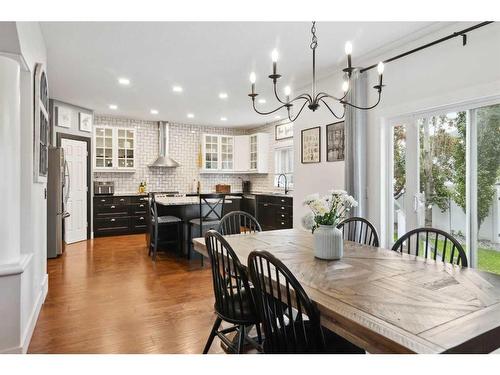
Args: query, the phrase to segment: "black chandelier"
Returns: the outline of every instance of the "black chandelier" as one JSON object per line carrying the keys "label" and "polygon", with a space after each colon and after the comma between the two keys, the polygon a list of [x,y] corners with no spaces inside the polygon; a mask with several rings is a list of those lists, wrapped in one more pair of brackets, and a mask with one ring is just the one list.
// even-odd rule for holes
{"label": "black chandelier", "polygon": [[[380,61],[377,66],[379,77],[378,84],[372,87],[378,91],[378,98],[375,104],[365,107],[358,106],[346,100],[350,90],[352,73],[356,68],[352,66],[351,58],[352,50],[352,44],[346,41],[345,48],[345,52],[347,56],[347,66],[343,71],[345,75],[342,86],[343,96],[339,98],[324,92],[316,92],[316,49],[318,45],[316,34],[315,22],[312,22],[311,32],[312,36],[312,40],[310,46],[312,50],[312,83],[311,94],[307,93],[301,94],[290,100],[291,88],[287,85],[284,90],[286,100],[282,100],[278,94],[277,85],[277,81],[281,76],[277,71],[277,66],[278,54],[277,50],[273,50],[271,55],[273,64],[272,74],[268,76],[273,82],[273,89],[275,97],[281,105],[277,108],[268,112],[259,111],[256,107],[255,103],[255,99],[258,95],[255,90],[256,75],[253,71],[250,75],[251,91],[250,95],[252,102],[253,108],[259,115],[268,115],[276,112],[283,108],[287,109],[288,118],[292,122],[298,118],[306,105],[314,112],[320,107],[320,102],[324,104],[329,111],[338,119],[342,119],[344,117],[346,105],[361,110],[369,110],[375,108],[380,102],[382,89],[385,85],[382,84],[382,80],[384,68],[384,64]],[[342,115],[337,115],[326,101],[326,99],[331,99],[343,105],[343,111]],[[297,114],[293,117],[291,110],[295,102],[303,102]]]}

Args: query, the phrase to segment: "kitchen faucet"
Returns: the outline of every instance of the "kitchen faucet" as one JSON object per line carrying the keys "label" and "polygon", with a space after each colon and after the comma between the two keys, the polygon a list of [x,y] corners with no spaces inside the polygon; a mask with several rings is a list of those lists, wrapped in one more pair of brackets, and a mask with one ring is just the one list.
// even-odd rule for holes
{"label": "kitchen faucet", "polygon": [[279,188],[280,186],[280,180],[282,176],[284,177],[285,181],[285,187],[284,185],[285,192],[284,190],[285,195],[287,194],[289,190],[288,189],[288,185],[287,178],[285,174],[280,174],[278,177],[278,179],[277,184]]}

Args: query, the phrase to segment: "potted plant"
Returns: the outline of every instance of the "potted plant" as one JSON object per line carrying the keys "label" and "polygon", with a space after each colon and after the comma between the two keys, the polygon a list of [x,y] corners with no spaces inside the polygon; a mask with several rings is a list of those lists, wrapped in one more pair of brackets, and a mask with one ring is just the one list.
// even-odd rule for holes
{"label": "potted plant", "polygon": [[342,190],[330,190],[327,195],[320,197],[319,194],[313,194],[305,198],[304,205],[308,206],[311,211],[303,219],[303,226],[311,230],[314,236],[314,251],[317,258],[330,260],[339,259],[343,256],[343,240],[341,230],[336,227],[345,217],[350,210],[358,205],[355,199]]}

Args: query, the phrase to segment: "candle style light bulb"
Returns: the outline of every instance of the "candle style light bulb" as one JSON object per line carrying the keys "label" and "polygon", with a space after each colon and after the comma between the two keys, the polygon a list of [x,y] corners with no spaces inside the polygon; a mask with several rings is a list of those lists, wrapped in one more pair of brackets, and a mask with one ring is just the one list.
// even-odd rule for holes
{"label": "candle style light bulb", "polygon": [[271,54],[272,60],[272,62],[276,63],[278,60],[279,54],[277,50],[275,49],[274,48]]}
{"label": "candle style light bulb", "polygon": [[379,62],[377,66],[377,70],[379,75],[382,75],[384,71],[384,64],[381,62]]}
{"label": "candle style light bulb", "polygon": [[342,89],[345,94],[348,91],[349,87],[349,81],[344,81],[342,85]]}
{"label": "candle style light bulb", "polygon": [[380,92],[382,88],[383,76],[384,68],[384,64],[381,62],[379,62],[377,66],[377,70],[379,74],[379,89],[378,87],[379,92]]}
{"label": "candle style light bulb", "polygon": [[[277,68],[278,52],[276,49],[274,49],[271,54],[273,67],[272,73],[275,77],[277,74]],[[276,77],[273,78],[274,82],[276,82]]]}
{"label": "candle style light bulb", "polygon": [[[251,85],[251,95],[255,95],[255,88],[256,76],[255,72],[251,72],[249,79],[250,79]],[[253,96],[252,99],[254,98]]]}
{"label": "candle style light bulb", "polygon": [[291,90],[290,86],[286,86],[284,89],[284,92],[286,96],[290,96],[291,92]]}
{"label": "candle style light bulb", "polygon": [[348,40],[345,44],[345,51],[346,55],[351,55],[352,53],[353,47],[351,42],[349,41]]}

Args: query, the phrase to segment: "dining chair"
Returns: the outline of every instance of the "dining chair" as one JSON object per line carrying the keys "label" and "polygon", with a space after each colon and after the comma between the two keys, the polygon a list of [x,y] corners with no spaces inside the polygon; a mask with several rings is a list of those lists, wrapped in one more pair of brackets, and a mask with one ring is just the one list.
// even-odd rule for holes
{"label": "dining chair", "polygon": [[[253,291],[249,284],[248,276],[232,248],[220,234],[214,230],[209,230],[205,235],[205,241],[208,253],[210,259],[215,300],[214,306],[217,316],[202,354],[207,354],[215,337],[218,336],[232,353],[242,353],[245,343],[249,343],[255,348],[259,350],[261,341],[260,321],[255,306]],[[253,325],[257,327],[258,343],[249,337],[248,333]],[[237,331],[238,339],[236,344],[225,335]],[[231,327],[219,330],[222,321],[230,323]],[[234,277],[229,277],[230,273]]]}
{"label": "dining chair", "polygon": [[[221,220],[225,202],[225,194],[213,193],[207,194],[199,194],[199,217],[189,220],[189,231],[188,236],[189,240],[188,259],[190,259],[193,247],[192,242],[192,238],[197,237],[203,237],[208,230],[217,228]],[[201,264],[203,267],[203,256],[201,256]]]}
{"label": "dining chair", "polygon": [[352,217],[344,220],[337,225],[337,228],[342,230],[343,238],[350,241],[356,242],[360,244],[367,245],[375,247],[379,247],[379,239],[378,234],[373,224],[366,219],[361,217]]}
{"label": "dining chair", "polygon": [[148,247],[149,255],[152,256],[153,261],[156,261],[161,229],[176,226],[176,235],[175,239],[163,240],[162,243],[167,244],[175,244],[177,248],[178,254],[182,254],[182,232],[183,224],[182,219],[175,216],[159,216],[156,200],[156,195],[167,195],[172,193],[148,193],[149,213]]}
{"label": "dining chair", "polygon": [[233,211],[223,216],[219,224],[218,228],[218,232],[224,235],[253,233],[262,231],[261,227],[255,217],[246,212],[242,211]]}
{"label": "dining chair", "polygon": [[392,248],[392,250],[402,253],[404,252],[418,256],[422,256],[436,260],[440,257],[442,262],[447,262],[465,267],[468,266],[467,256],[461,244],[452,236],[448,233],[442,230],[428,227],[423,227],[409,231],[396,241]]}
{"label": "dining chair", "polygon": [[288,268],[278,259],[267,251],[252,251],[248,258],[248,264],[250,279],[254,287],[254,297],[263,327],[264,338],[263,349],[265,353],[364,353],[364,351],[331,331],[323,329],[320,323],[320,313],[316,306],[311,300],[299,282]]}

